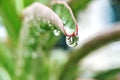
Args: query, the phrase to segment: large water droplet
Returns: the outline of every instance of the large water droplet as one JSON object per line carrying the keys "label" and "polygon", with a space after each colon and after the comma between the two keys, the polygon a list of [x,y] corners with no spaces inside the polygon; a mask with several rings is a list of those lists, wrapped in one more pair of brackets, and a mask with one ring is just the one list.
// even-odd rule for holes
{"label": "large water droplet", "polygon": [[66,36],[66,44],[71,47],[76,47],[78,44],[78,38],[79,40],[78,36]]}
{"label": "large water droplet", "polygon": [[53,29],[53,32],[55,36],[59,36],[60,35],[60,31],[59,31],[55,29],[54,31]]}

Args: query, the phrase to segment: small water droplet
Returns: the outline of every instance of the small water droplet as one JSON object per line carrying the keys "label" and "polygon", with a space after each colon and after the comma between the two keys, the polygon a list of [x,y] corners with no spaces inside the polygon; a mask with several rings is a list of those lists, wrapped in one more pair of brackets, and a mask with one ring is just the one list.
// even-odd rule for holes
{"label": "small water droplet", "polygon": [[60,35],[60,31],[59,31],[55,29],[54,31],[53,29],[53,32],[55,36],[59,36]]}
{"label": "small water droplet", "polygon": [[76,47],[78,44],[78,36],[66,36],[66,44],[71,47]]}

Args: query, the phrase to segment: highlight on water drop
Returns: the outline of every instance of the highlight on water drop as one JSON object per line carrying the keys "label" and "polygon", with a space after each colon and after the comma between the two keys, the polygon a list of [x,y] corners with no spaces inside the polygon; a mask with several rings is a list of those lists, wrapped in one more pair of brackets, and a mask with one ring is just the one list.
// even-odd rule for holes
{"label": "highlight on water drop", "polygon": [[53,32],[55,36],[59,36],[60,35],[60,31],[55,29],[54,31],[53,29]]}

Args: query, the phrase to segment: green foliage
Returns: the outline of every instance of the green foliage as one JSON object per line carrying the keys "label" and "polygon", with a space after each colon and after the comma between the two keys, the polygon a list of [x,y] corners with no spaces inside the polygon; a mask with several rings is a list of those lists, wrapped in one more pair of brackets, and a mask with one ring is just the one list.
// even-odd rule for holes
{"label": "green foliage", "polygon": [[87,6],[92,0],[73,0],[68,4],[70,5],[72,9],[74,14],[77,15],[78,15],[79,11],[80,11],[84,10]]}
{"label": "green foliage", "polygon": [[112,69],[104,71],[97,73],[95,77],[94,78],[98,80],[116,80],[119,75],[120,71],[120,68],[114,68],[116,69]]}
{"label": "green foliage", "polygon": [[[63,31],[61,29],[61,33],[63,33],[59,36],[54,36],[53,30],[55,29],[59,29],[59,24],[54,24],[50,25],[42,19],[42,21],[37,21],[38,17],[33,19],[28,19],[28,21],[26,21],[27,17],[23,15],[23,13],[26,7],[30,7],[35,1],[39,2],[47,6],[51,7],[51,11],[59,17],[60,17],[60,19],[64,24],[64,28],[69,28],[73,30],[73,32],[76,31],[76,22],[73,15],[72,9],[76,16],[78,12],[84,8],[91,1],[89,0],[72,0],[70,4],[72,11],[68,6],[69,5],[64,4],[60,4],[54,3],[56,4],[52,5],[51,0],[0,0],[0,15],[3,19],[3,24],[4,24],[7,31],[8,36],[7,37],[7,41],[0,42],[0,80],[75,80],[78,74],[78,64],[76,63],[75,65],[71,66],[67,69],[68,66],[65,66],[66,63],[70,54],[63,53],[67,55],[68,56],[64,58],[66,59],[59,58],[61,59],[53,59],[52,51],[54,50],[54,47],[58,41],[61,36],[64,35]],[[66,67],[66,69],[64,72],[64,67]],[[48,17],[50,16],[48,15],[44,15]],[[54,14],[53,18],[56,18]],[[61,74],[63,70],[64,74]],[[40,15],[42,13],[42,9],[41,11]],[[31,15],[36,15],[34,13]],[[58,54],[56,53],[56,55],[60,55]],[[28,10],[31,11],[32,9]],[[50,14],[52,13],[47,12]],[[36,10],[38,9],[33,10],[35,11]],[[52,27],[53,29],[50,28]]]}
{"label": "green foliage", "polygon": [[[76,32],[76,25],[77,27],[76,21],[72,12],[72,11],[65,2],[55,1],[57,2],[53,3],[52,7],[53,11],[55,11],[56,14],[59,15],[60,19],[61,18],[64,25],[64,30],[65,28],[66,34],[72,35],[71,34],[75,32]],[[69,17],[70,16],[72,17]],[[70,32],[67,32],[68,31]]]}
{"label": "green foliage", "polygon": [[[53,31],[54,30],[50,28],[48,23],[41,22],[41,23],[36,21],[36,19],[32,20],[31,22],[25,23],[22,14],[25,8],[32,4],[35,0],[20,0],[22,1],[14,0],[7,0],[9,1],[4,0],[0,0],[0,14],[3,19],[3,24],[5,25],[8,35],[8,41],[4,41],[4,43],[1,42],[0,45],[0,79],[3,80],[45,80],[58,80],[60,72],[61,72],[63,65],[65,62],[63,60],[62,64],[58,64],[59,60],[58,61],[54,60],[52,61],[50,60],[51,54],[51,52],[54,48],[54,46],[57,42],[61,36],[61,35],[58,37],[54,36]],[[50,5],[49,2],[51,1],[47,0],[36,0],[46,5]],[[56,29],[56,25],[52,25],[53,28]],[[66,15],[66,13],[64,13],[61,15]],[[71,15],[70,15],[67,17],[71,17]],[[72,73],[74,71],[73,69]]]}
{"label": "green foliage", "polygon": [[5,1],[7,0],[0,0],[0,15],[4,18],[3,21],[4,19],[4,24],[7,30],[9,37],[13,44],[15,44],[16,43],[19,36],[17,35],[19,35],[20,25],[21,27],[21,22],[20,18],[17,14],[16,9],[15,11],[15,6],[11,0]]}

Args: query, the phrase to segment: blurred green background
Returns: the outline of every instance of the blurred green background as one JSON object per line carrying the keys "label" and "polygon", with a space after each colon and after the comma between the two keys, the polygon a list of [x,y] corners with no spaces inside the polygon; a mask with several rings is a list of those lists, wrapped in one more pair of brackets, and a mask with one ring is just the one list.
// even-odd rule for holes
{"label": "blurred green background", "polygon": [[[97,34],[100,34],[104,30],[110,29],[112,25],[119,22],[120,18],[120,1],[118,0],[59,0],[62,1],[66,1],[71,8],[77,21],[79,28],[79,34],[78,32],[79,39],[79,43],[77,47],[70,48],[65,42],[65,35],[61,34],[60,36],[55,36],[53,32],[53,30],[49,30],[48,25],[49,27],[49,24],[45,24],[43,23],[40,27],[39,23],[36,23],[35,20],[31,22],[30,28],[23,28],[24,26],[24,22],[22,13],[26,7],[28,7],[36,1],[45,5],[46,6],[50,7],[53,0],[0,0],[0,80],[120,80],[120,58],[119,60],[120,54],[120,43],[119,41],[113,42],[106,46],[102,48],[92,52],[91,54],[87,54],[74,63],[72,63],[73,62],[71,57],[70,56],[75,53],[73,52],[80,48],[81,44],[88,40],[92,37]],[[69,64],[66,63],[71,59],[71,63]],[[29,26],[29,24],[25,25],[25,26]],[[34,26],[39,26],[38,28]],[[90,49],[85,49],[86,51]]]}

